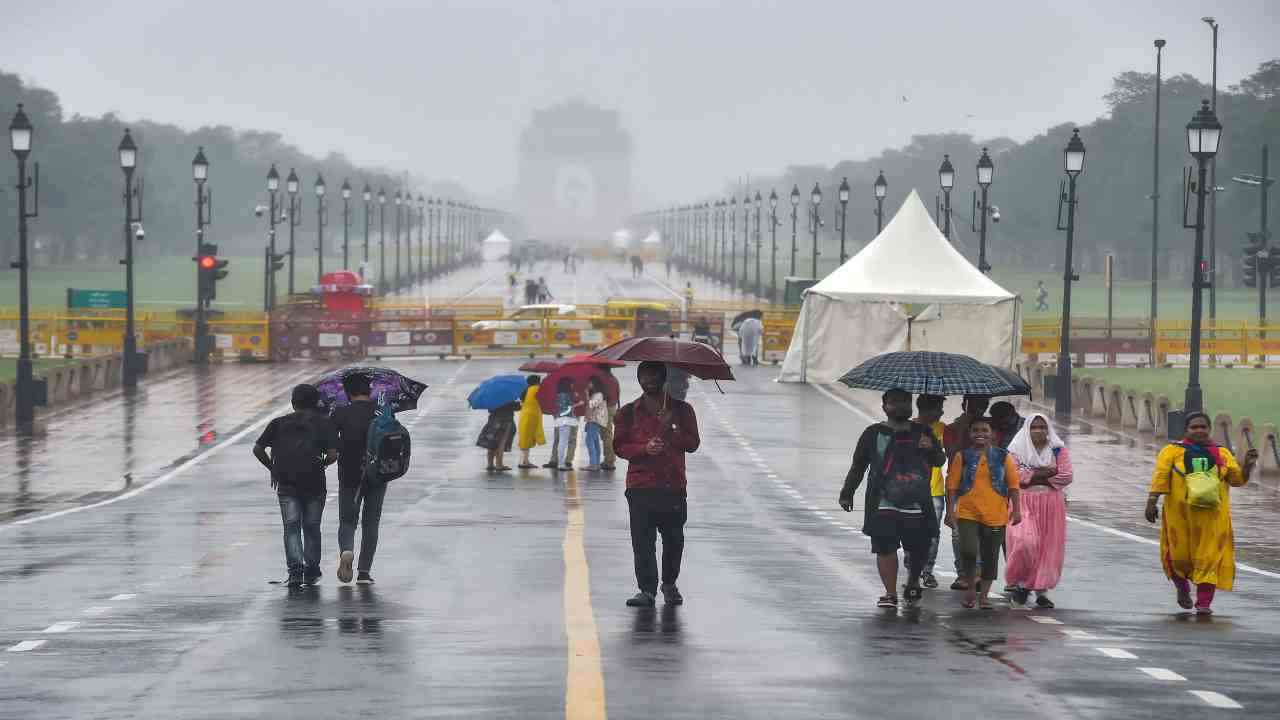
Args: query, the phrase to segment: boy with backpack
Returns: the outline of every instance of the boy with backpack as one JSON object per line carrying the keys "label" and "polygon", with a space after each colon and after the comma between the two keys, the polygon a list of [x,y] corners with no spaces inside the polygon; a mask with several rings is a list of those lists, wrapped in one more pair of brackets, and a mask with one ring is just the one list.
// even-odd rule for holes
{"label": "boy with backpack", "polygon": [[912,395],[904,390],[894,389],[884,393],[882,400],[886,421],[872,425],[863,432],[857,444],[852,465],[839,496],[839,503],[846,512],[852,512],[854,493],[868,474],[862,532],[871,538],[872,551],[877,557],[877,568],[886,592],[877,602],[879,608],[898,608],[898,597],[896,589],[899,567],[897,552],[900,546],[906,551],[908,576],[903,592],[909,608],[916,606],[922,595],[919,581],[938,522],[931,495],[932,468],[941,467],[945,461],[945,455],[930,427],[911,421]]}
{"label": "boy with backpack", "polygon": [[326,497],[325,467],[337,459],[337,437],[332,425],[319,410],[320,393],[313,385],[301,384],[293,389],[291,400],[294,412],[271,420],[253,447],[254,456],[270,470],[272,487],[276,490],[284,529],[284,545],[288,574],[287,584],[290,588],[316,584],[322,574],[319,567],[321,551],[320,524]]}
{"label": "boy with backpack", "polygon": [[390,407],[373,401],[369,377],[353,372],[343,378],[343,388],[350,402],[334,410],[333,419],[340,441],[339,464],[339,565],[336,573],[340,582],[347,583],[353,580],[354,537],[358,525],[361,529],[360,555],[355,578],[357,584],[372,584],[371,567],[378,543],[380,520],[388,482],[404,474],[408,467],[409,449],[408,433],[396,420]]}

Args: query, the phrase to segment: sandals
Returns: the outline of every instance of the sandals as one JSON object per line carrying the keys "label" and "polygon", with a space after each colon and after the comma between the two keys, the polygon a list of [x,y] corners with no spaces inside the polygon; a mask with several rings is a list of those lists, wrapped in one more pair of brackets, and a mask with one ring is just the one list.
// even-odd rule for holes
{"label": "sandals", "polygon": [[527,463],[522,463],[518,465],[518,469],[536,469],[537,467],[536,465]]}
{"label": "sandals", "polygon": [[896,609],[898,606],[898,599],[896,595],[886,595],[879,597],[877,604],[877,608]]}
{"label": "sandals", "polygon": [[1194,604],[1189,589],[1185,590],[1179,589],[1177,592],[1177,603],[1181,608],[1189,610],[1192,609]]}
{"label": "sandals", "polygon": [[979,609],[985,611],[990,611],[995,609],[991,602],[987,599],[982,599],[978,601],[977,605]]}

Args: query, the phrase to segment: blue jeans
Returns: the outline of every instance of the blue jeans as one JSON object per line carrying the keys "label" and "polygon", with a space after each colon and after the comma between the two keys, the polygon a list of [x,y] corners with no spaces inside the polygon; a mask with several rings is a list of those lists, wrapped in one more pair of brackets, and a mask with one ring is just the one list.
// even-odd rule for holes
{"label": "blue jeans", "polygon": [[589,461],[591,466],[600,466],[602,452],[601,433],[602,428],[599,424],[588,422],[586,425],[586,433],[585,438],[589,456]]}
{"label": "blue jeans", "polygon": [[287,568],[290,574],[320,575],[321,541],[321,520],[325,502],[325,495],[305,496],[283,495],[278,495],[284,533],[284,545]]}
{"label": "blue jeans", "polygon": [[380,518],[387,487],[387,483],[375,482],[365,487],[362,495],[357,499],[359,486],[341,486],[339,492],[339,521],[338,542],[340,551],[354,550],[354,537],[357,526],[361,527],[361,541],[357,572],[369,572],[378,544]]}

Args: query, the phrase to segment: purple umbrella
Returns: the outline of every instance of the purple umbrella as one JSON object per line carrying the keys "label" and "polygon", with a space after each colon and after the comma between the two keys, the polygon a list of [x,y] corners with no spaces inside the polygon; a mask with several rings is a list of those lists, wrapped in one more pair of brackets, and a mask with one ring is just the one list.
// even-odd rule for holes
{"label": "purple umbrella", "polygon": [[364,366],[352,366],[332,372],[322,377],[315,383],[321,395],[321,406],[331,412],[334,408],[349,404],[349,400],[342,385],[342,380],[349,375],[364,375],[369,378],[372,389],[372,396],[375,400],[383,399],[390,404],[394,412],[416,409],[418,397],[428,388],[426,384],[406,377],[394,370],[382,367]]}

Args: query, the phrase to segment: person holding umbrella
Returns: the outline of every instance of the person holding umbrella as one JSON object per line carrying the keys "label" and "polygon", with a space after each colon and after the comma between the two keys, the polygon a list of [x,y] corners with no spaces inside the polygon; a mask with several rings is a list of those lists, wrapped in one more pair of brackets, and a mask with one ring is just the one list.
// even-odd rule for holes
{"label": "person holding umbrella", "polygon": [[[654,607],[660,579],[665,604],[682,605],[683,598],[677,586],[684,546],[684,528],[687,518],[687,480],[685,470],[685,455],[696,451],[700,444],[696,415],[689,403],[669,397],[663,390],[667,369],[663,362],[643,361],[638,368],[638,380],[643,392],[640,398],[621,408],[616,414],[614,446],[617,455],[628,460],[626,488],[635,571],[639,592],[625,603],[632,607]],[[660,576],[656,553],[657,534],[662,536],[662,559]]]}
{"label": "person holding umbrella", "polygon": [[536,375],[530,375],[527,380],[528,388],[521,403],[518,418],[518,444],[521,451],[521,458],[518,467],[522,469],[533,469],[537,466],[530,461],[530,450],[534,447],[546,444],[546,440],[543,428],[542,415],[537,398],[540,382],[540,378]]}
{"label": "person holding umbrella", "polygon": [[516,427],[514,416],[527,392],[529,384],[525,376],[516,374],[494,376],[478,385],[467,398],[471,409],[488,410],[490,414],[476,441],[476,446],[487,449],[488,471],[493,472],[511,470],[503,463],[503,453],[510,450]]}

